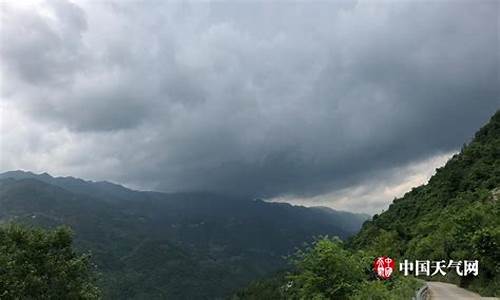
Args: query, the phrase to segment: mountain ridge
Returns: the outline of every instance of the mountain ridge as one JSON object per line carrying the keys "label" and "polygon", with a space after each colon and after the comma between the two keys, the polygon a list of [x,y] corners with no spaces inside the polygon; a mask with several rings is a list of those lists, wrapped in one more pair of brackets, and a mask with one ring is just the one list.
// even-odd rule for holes
{"label": "mountain ridge", "polygon": [[459,154],[453,155],[443,167],[438,168],[427,184],[414,188],[402,197],[395,199],[386,211],[365,222],[359,233],[352,237],[350,244],[354,249],[370,249],[381,255],[388,255],[396,258],[442,260],[479,260],[482,269],[478,277],[459,277],[451,275],[437,279],[454,283],[485,295],[500,296],[500,203],[497,199],[500,188],[500,109],[491,118],[482,128],[477,131],[470,143],[464,145]]}
{"label": "mountain ridge", "polygon": [[[48,183],[54,178],[47,174],[41,174],[13,172],[0,174],[0,222],[12,221],[50,228],[65,224],[73,228],[75,235],[75,245],[82,251],[91,251],[102,275],[101,285],[107,298],[146,299],[159,299],[167,297],[179,299],[201,299],[223,297],[252,280],[286,267],[284,257],[317,235],[337,235],[344,239],[358,231],[364,221],[365,216],[331,210],[327,211],[281,203],[271,203],[260,200],[246,199],[237,199],[227,196],[202,193],[186,193],[170,194],[154,192],[140,192],[121,188],[118,195],[113,194],[114,190],[102,190],[94,186],[81,192],[82,186],[71,182],[78,179],[66,179],[58,184]],[[88,186],[96,183],[83,181]]]}
{"label": "mountain ridge", "polygon": [[[414,279],[449,282],[485,296],[500,296],[500,200],[500,109],[491,118],[457,154],[452,156],[445,165],[437,170],[428,183],[414,188],[403,196],[394,200],[388,209],[364,223],[361,230],[345,243],[327,239],[320,239],[305,249],[297,252],[294,269],[254,282],[234,295],[236,299],[357,299],[410,299],[422,283]],[[396,269],[389,280],[380,280],[373,272],[373,261],[382,256],[386,256],[396,260]],[[416,260],[423,262],[441,262],[458,264],[457,268],[453,267],[443,268],[444,274],[438,273],[433,276],[416,276]],[[477,274],[460,275],[459,266],[466,261],[478,261],[479,269]],[[414,266],[406,277],[397,267],[401,261],[408,261]],[[343,269],[341,265],[330,269],[321,267],[351,260],[351,268]],[[351,278],[347,283],[344,279]]]}

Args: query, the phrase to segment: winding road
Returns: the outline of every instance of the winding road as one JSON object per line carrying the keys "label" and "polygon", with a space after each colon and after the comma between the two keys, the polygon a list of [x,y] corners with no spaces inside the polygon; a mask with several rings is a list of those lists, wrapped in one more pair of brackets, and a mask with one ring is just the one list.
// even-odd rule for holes
{"label": "winding road", "polygon": [[481,299],[499,299],[492,297],[482,297],[479,295],[470,291],[464,289],[452,284],[440,282],[427,282],[428,288],[428,295],[429,295],[428,299],[433,300],[446,300],[450,299],[457,300],[467,300],[472,299],[470,300]]}

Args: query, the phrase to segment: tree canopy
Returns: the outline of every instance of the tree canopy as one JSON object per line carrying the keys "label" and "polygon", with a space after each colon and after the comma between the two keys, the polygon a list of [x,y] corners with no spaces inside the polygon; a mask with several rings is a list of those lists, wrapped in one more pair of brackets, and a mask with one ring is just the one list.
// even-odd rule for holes
{"label": "tree canopy", "polygon": [[52,230],[45,230],[37,228],[32,228],[15,224],[0,225],[0,299],[99,299],[99,291],[94,284],[95,275],[88,255],[77,254],[72,247],[72,235],[69,229],[62,227]]}

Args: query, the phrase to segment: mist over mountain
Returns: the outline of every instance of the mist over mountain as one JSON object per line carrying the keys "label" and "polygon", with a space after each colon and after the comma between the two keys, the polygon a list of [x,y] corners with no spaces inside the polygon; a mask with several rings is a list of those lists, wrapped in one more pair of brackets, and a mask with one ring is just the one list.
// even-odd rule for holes
{"label": "mist over mountain", "polygon": [[2,23],[0,27],[1,119],[0,172],[21,169],[117,182],[142,189],[170,192],[206,191],[267,199],[286,197],[299,198],[304,205],[312,198],[326,195],[329,206],[350,210],[371,202],[363,212],[380,212],[400,193],[384,194],[384,190],[409,181],[413,174],[403,171],[406,167],[459,150],[462,143],[498,108],[500,89],[499,80],[498,1],[440,1],[432,3],[413,1],[320,1],[316,2],[222,1],[211,2],[151,1],[40,1],[31,4],[24,1],[4,1],[0,11]]}
{"label": "mist over mountain", "polygon": [[64,224],[70,226],[75,232],[76,245],[80,251],[90,250],[102,276],[100,282],[108,298],[139,298],[150,299],[170,297],[185,299],[222,297],[252,280],[286,267],[284,256],[293,252],[295,248],[319,235],[333,235],[346,238],[356,233],[368,216],[336,211],[328,208],[310,208],[207,193],[180,193],[172,194],[134,191],[119,185],[106,182],[92,182],[70,177],[53,177],[46,173],[38,174],[21,171],[10,171],[0,175],[0,222],[13,221],[51,227]]}
{"label": "mist over mountain", "polygon": [[[445,281],[476,292],[484,296],[500,296],[500,113],[498,110],[483,127],[477,131],[470,143],[465,143],[459,154],[451,156],[446,165],[436,171],[427,184],[412,188],[403,196],[394,200],[388,209],[363,224],[362,229],[345,244],[324,240],[307,250],[308,255],[302,255],[294,271],[254,282],[236,294],[236,299],[307,299],[315,297],[319,299],[350,299],[354,300],[375,299],[415,299],[415,290],[422,282],[415,286],[413,274],[407,277],[397,270],[389,280],[379,280],[371,269],[374,259],[381,256],[388,256],[399,262],[421,260],[453,262],[478,260],[479,273],[462,276],[452,268],[444,270],[445,275],[424,276],[420,273],[419,280]],[[334,267],[337,261],[348,261],[353,264],[349,268]],[[447,300],[458,296],[452,292],[444,291]],[[295,279],[290,289],[282,288]],[[322,268],[326,264],[330,269]]]}

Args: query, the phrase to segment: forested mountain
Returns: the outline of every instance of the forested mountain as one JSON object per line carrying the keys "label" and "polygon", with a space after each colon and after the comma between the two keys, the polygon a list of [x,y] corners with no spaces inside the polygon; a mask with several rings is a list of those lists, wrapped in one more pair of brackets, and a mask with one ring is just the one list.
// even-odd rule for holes
{"label": "forested mountain", "polygon": [[13,221],[51,227],[68,224],[75,232],[76,247],[82,251],[90,250],[100,273],[99,280],[105,297],[115,299],[142,299],[169,298],[184,299],[224,297],[251,280],[283,268],[286,264],[283,256],[292,253],[295,248],[319,235],[335,235],[346,238],[357,232],[366,216],[320,208],[310,208],[204,193],[167,194],[163,193],[134,191],[108,182],[94,182],[68,177],[53,177],[47,174],[36,174],[14,170],[0,175],[0,222]]}
{"label": "forested mountain", "polygon": [[[447,162],[445,166],[437,170],[427,184],[415,188],[393,202],[387,210],[364,223],[360,232],[346,243],[322,238],[298,253],[292,261],[296,267],[291,272],[274,276],[267,280],[256,281],[235,295],[235,299],[307,299],[411,299],[417,282],[396,272],[390,280],[382,281],[376,279],[371,268],[374,258],[385,255],[396,259],[446,261],[479,260],[479,276],[460,277],[451,271],[445,275],[421,279],[447,281],[478,292],[486,296],[500,296],[500,111],[497,111],[488,123],[477,132],[473,140]],[[330,268],[321,266],[335,266],[340,261],[348,261],[350,269],[340,267]]]}
{"label": "forested mountain", "polygon": [[354,249],[372,249],[382,254],[411,259],[448,260],[479,260],[481,270],[478,277],[444,278],[482,293],[500,295],[500,204],[499,200],[500,188],[500,110],[491,118],[490,122],[477,132],[472,142],[464,146],[460,153],[453,156],[444,167],[440,168],[427,184],[414,189],[392,203],[388,210],[379,215],[375,215],[372,221],[365,223],[361,231],[351,240]]}

